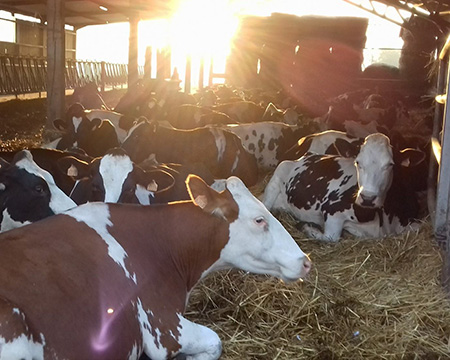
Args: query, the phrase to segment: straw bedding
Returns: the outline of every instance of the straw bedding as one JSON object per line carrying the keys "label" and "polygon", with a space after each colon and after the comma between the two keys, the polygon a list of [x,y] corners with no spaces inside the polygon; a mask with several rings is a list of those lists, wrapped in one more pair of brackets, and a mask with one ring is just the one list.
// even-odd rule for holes
{"label": "straw bedding", "polygon": [[273,278],[233,271],[211,275],[193,292],[186,316],[191,320],[207,325],[218,333],[223,341],[224,349],[222,359],[450,359],[450,302],[440,283],[440,273],[442,269],[442,256],[434,241],[430,221],[424,221],[420,231],[380,240],[367,240],[361,241],[348,237],[335,244],[329,244],[308,239],[297,228],[295,219],[285,214],[277,214],[280,220],[313,262],[313,269],[304,283],[285,284]]}
{"label": "straw bedding", "polygon": [[[223,342],[223,360],[250,359],[450,359],[450,302],[440,283],[440,274],[442,267],[442,256],[434,242],[430,222],[425,220],[420,231],[380,240],[359,241],[348,237],[333,245],[307,239],[299,230],[294,219],[286,214],[277,214],[280,220],[313,262],[313,268],[306,281],[286,285],[275,278],[248,274],[236,270],[212,274],[196,287],[192,294],[186,315],[188,319],[208,326],[218,333]],[[39,145],[42,134],[43,108],[24,113],[3,107],[0,132],[2,139],[1,149],[15,149]],[[260,195],[269,178],[262,178],[259,185],[251,189],[256,196]],[[18,123],[26,131],[17,130]]]}

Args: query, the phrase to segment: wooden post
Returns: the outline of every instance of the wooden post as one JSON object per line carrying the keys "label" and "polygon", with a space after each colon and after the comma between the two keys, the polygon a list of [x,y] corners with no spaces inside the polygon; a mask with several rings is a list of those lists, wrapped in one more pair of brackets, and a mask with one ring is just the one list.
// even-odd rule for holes
{"label": "wooden post", "polygon": [[101,75],[100,86],[101,92],[103,92],[105,91],[106,75],[106,66],[105,61],[102,61],[101,64]]}
{"label": "wooden post", "polygon": [[134,15],[129,20],[130,27],[129,38],[129,45],[128,68],[128,88],[132,87],[133,85],[137,83],[138,79],[138,24],[139,20],[138,16]]}
{"label": "wooden post", "polygon": [[152,47],[147,45],[145,55],[144,73],[144,77],[145,81],[149,81],[151,79],[152,65]]}
{"label": "wooden post", "polygon": [[198,86],[199,90],[202,90],[204,87],[204,58],[203,56],[200,60],[199,73],[199,81]]}
{"label": "wooden post", "polygon": [[46,127],[49,129],[53,127],[53,120],[63,117],[65,110],[65,79],[64,75],[65,65],[65,32],[64,28],[65,18],[64,12],[65,0],[47,0],[48,17],[47,20],[47,116]]}
{"label": "wooden post", "polygon": [[185,77],[185,81],[184,92],[186,93],[190,93],[191,91],[191,55],[187,55],[186,60]]}
{"label": "wooden post", "polygon": [[208,83],[209,87],[212,87],[213,83],[214,73],[213,68],[214,70],[214,64],[212,56],[210,60],[209,74],[209,78]]}

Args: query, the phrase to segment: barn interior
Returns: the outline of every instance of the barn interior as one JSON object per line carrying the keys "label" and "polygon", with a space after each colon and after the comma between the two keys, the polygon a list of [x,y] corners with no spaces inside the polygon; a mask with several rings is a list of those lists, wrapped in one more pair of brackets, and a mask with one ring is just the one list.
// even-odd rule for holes
{"label": "barn interior", "polygon": [[[304,118],[318,118],[328,111],[329,99],[368,88],[387,93],[400,92],[412,115],[404,130],[424,134],[433,141],[428,179],[428,192],[424,200],[427,215],[422,220],[422,229],[382,239],[359,241],[348,235],[338,243],[328,244],[307,238],[294,218],[285,214],[276,215],[315,264],[309,276],[303,283],[285,284],[269,277],[253,275],[234,270],[211,275],[197,287],[192,295],[186,315],[189,319],[208,326],[218,333],[223,342],[223,359],[450,359],[450,211],[450,128],[447,95],[449,91],[448,64],[450,41],[450,0],[421,1],[417,0],[335,0],[346,2],[401,26],[401,36],[404,42],[397,69],[375,69],[375,73],[362,68],[368,19],[356,17],[297,16],[278,12],[266,17],[250,16],[243,18],[223,75],[210,72],[210,76],[224,77],[227,86],[247,89],[260,88],[273,91],[286,90],[296,101]],[[68,90],[82,84],[74,73],[80,68],[75,61],[76,30],[92,25],[129,21],[130,33],[128,64],[115,67],[103,64],[88,64],[91,72],[98,74],[99,88],[112,87],[116,89],[101,92],[108,106],[114,107],[126,90],[125,82],[130,87],[148,74],[149,69],[138,65],[137,48],[138,44],[137,29],[140,20],[170,17],[176,8],[177,1],[113,0],[0,0],[0,10],[36,18],[37,22],[17,20],[17,43],[0,42],[0,95],[18,98],[0,102],[0,149],[13,150],[40,146],[48,137],[53,119],[62,117],[68,104]],[[163,81],[171,76],[166,51],[158,54],[157,79]],[[250,190],[260,197],[271,175],[261,173],[259,184]],[[186,74],[183,91],[190,92],[192,79]],[[26,99],[20,95],[37,93],[39,97]],[[399,16],[389,16],[391,10]]]}

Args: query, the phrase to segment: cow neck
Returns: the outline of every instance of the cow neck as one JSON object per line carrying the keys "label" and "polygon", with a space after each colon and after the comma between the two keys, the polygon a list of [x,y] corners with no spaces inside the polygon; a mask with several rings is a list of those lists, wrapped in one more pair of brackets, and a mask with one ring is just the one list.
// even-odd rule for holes
{"label": "cow neck", "polygon": [[219,258],[221,251],[229,240],[229,223],[222,219],[206,213],[190,201],[162,205],[143,206],[137,208],[144,209],[143,216],[136,226],[143,227],[138,231],[145,236],[138,236],[146,243],[139,246],[143,254],[158,254],[151,259],[153,269],[162,269],[160,275],[164,277],[178,275],[182,280],[187,291],[191,291],[194,286]]}

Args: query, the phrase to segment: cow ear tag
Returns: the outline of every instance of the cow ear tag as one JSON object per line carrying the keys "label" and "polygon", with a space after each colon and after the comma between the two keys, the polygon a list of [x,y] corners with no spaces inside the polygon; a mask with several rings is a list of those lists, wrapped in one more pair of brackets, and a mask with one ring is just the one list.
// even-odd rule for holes
{"label": "cow ear tag", "polygon": [[147,186],[147,190],[152,192],[156,192],[158,189],[158,185],[155,180],[152,180]]}
{"label": "cow ear tag", "polygon": [[198,195],[194,200],[195,204],[201,208],[204,209],[206,207],[207,203],[207,197],[204,195]]}
{"label": "cow ear tag", "polygon": [[72,163],[70,167],[69,167],[67,171],[67,175],[73,177],[77,177],[78,175],[78,170]]}

